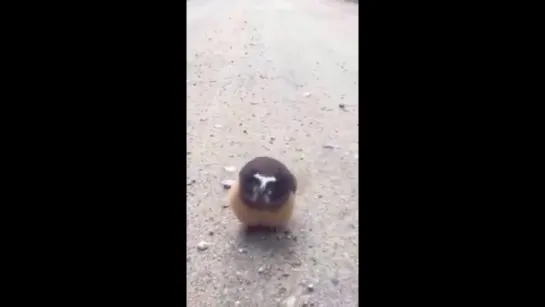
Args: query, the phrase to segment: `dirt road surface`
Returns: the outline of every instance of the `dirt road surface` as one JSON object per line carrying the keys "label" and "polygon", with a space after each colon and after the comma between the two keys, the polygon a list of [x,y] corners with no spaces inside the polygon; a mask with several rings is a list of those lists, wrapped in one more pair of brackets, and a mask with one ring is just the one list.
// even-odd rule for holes
{"label": "dirt road surface", "polygon": [[[187,292],[188,306],[265,306],[358,306],[358,19],[357,4],[339,0],[189,0],[187,4],[187,125],[188,129],[187,144]],[[234,179],[241,166],[252,158],[261,155],[272,156],[282,161],[299,177],[302,187],[289,232],[247,235],[225,202],[226,191],[219,182],[225,179]],[[235,172],[225,170],[226,166],[237,167]]]}

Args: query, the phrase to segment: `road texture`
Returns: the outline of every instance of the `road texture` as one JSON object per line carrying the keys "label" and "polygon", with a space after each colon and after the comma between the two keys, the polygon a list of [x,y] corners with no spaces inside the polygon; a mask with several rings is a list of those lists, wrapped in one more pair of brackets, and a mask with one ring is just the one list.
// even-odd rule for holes
{"label": "road texture", "polygon": [[[189,0],[187,4],[187,150],[187,292],[188,306],[265,306],[358,306],[358,24],[357,4],[338,0]],[[275,234],[246,234],[226,203],[226,191],[220,183],[223,179],[235,179],[241,165],[259,155],[272,156],[284,162],[298,177],[302,187],[289,231]],[[225,166],[236,166],[236,171],[227,171]]]}

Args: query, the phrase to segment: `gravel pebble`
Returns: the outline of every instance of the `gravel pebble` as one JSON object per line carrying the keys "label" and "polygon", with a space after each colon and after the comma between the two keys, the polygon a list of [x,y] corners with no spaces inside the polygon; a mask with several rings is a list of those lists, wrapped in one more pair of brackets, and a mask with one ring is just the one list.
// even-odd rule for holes
{"label": "gravel pebble", "polygon": [[340,148],[339,146],[331,144],[326,144],[321,147],[325,148],[330,149]]}
{"label": "gravel pebble", "polygon": [[297,267],[302,265],[302,262],[298,260],[296,260],[290,263],[292,266],[296,266]]}
{"label": "gravel pebble", "polygon": [[226,180],[222,180],[221,183],[223,185],[224,189],[230,189],[231,187],[235,182],[234,180],[228,179],[224,179]]}
{"label": "gravel pebble", "polygon": [[234,166],[227,166],[223,168],[228,172],[235,172],[237,168]]}
{"label": "gravel pebble", "polygon": [[200,241],[197,245],[198,250],[202,250],[201,251],[208,249],[208,248],[210,245],[210,243],[204,241]]}

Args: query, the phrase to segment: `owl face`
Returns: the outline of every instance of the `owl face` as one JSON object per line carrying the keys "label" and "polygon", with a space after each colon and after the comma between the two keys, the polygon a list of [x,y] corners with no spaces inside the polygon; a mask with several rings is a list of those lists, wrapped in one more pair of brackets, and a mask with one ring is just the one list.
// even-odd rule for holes
{"label": "owl face", "polygon": [[241,197],[248,205],[265,209],[278,207],[284,203],[288,198],[292,189],[292,183],[293,177],[289,171],[279,162],[275,160],[267,160],[264,159],[256,161],[260,163],[249,163],[240,171],[239,178],[241,185]]}

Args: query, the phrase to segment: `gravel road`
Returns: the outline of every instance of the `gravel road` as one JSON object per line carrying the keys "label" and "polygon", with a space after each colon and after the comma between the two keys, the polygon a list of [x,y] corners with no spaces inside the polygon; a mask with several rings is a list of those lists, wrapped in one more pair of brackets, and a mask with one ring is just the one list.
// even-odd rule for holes
{"label": "gravel road", "polygon": [[[187,290],[188,306],[264,306],[358,306],[358,9],[356,3],[334,0],[189,0],[187,4],[187,175]],[[288,231],[275,234],[246,234],[225,203],[226,190],[221,185],[222,180],[236,178],[237,172],[245,162],[259,155],[272,156],[284,162],[297,176],[302,185],[294,215]]]}

